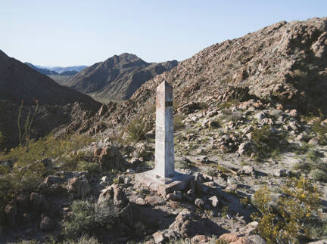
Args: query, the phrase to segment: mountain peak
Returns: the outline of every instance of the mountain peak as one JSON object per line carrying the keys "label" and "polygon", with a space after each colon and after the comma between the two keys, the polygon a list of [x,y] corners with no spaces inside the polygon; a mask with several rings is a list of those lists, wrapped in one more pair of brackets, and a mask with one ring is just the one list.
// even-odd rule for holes
{"label": "mountain peak", "polygon": [[170,61],[163,63],[153,64],[155,63],[147,63],[140,58],[133,54],[127,53],[123,53],[121,54],[112,56],[103,62],[97,63],[86,69],[73,77],[70,81],[70,86],[75,89],[84,93],[93,95],[97,99],[105,102],[109,100],[121,100],[128,99],[143,83],[157,75],[171,69],[177,65],[177,61]]}

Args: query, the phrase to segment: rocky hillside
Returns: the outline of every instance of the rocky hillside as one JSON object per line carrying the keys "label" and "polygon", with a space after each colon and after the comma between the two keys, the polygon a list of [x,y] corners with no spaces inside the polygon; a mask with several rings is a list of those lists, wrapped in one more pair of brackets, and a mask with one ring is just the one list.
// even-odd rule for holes
{"label": "rocky hillside", "polygon": [[[0,154],[0,187],[4,193],[0,197],[0,242],[11,242],[21,240],[36,240],[42,243],[48,241],[50,234],[56,242],[103,243],[226,243],[324,243],[327,233],[327,123],[326,105],[322,102],[326,99],[326,32],[327,18],[289,23],[281,22],[240,38],[211,46],[163,74],[159,75],[143,84],[127,102],[112,102],[102,106],[94,116],[86,116],[81,123],[75,115],[81,114],[77,107],[72,117],[78,121],[63,128],[69,132],[87,132],[94,137],[74,136],[67,138],[50,138],[30,143],[27,150],[15,149],[5,154]],[[136,174],[154,168],[155,128],[155,88],[165,79],[174,86],[174,122],[175,168],[182,173],[191,175],[193,179],[183,187],[173,190],[170,185],[166,192],[158,192],[138,182]]]}
{"label": "rocky hillside", "polygon": [[[1,113],[7,116],[1,116],[0,129],[5,134],[8,145],[12,145],[16,143],[18,134],[17,122],[19,111],[18,107],[23,103],[22,116],[28,116],[28,112],[38,106],[39,120],[35,121],[37,130],[33,134],[39,136],[44,135],[59,126],[73,121],[72,117],[73,115],[86,118],[86,114],[92,114],[100,105],[91,98],[70,88],[61,86],[48,77],[38,72],[17,60],[9,57],[4,53],[0,51],[0,105]],[[83,109],[85,114],[83,115]]]}
{"label": "rocky hillside", "polygon": [[79,91],[92,96],[99,101],[120,100],[124,100],[129,98],[143,83],[157,75],[169,70],[177,65],[177,61],[170,61],[163,63],[148,63],[134,55],[125,53],[118,56],[114,56],[103,62],[97,63],[88,68],[85,69],[73,77],[68,83],[69,86]]}

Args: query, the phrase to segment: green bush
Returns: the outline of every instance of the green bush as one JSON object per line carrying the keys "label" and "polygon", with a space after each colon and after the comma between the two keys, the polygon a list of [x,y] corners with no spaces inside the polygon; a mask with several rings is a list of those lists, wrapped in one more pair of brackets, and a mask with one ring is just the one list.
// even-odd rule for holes
{"label": "green bush", "polygon": [[319,198],[320,194],[315,186],[307,178],[302,177],[299,179],[291,179],[281,190],[281,195],[277,201],[272,204],[271,192],[268,187],[264,187],[255,192],[253,202],[260,214],[253,215],[253,218],[259,222],[258,231],[261,236],[266,239],[268,243],[297,243],[301,237],[310,238],[310,224],[319,221],[318,213],[318,209],[320,202]]}
{"label": "green bush", "polygon": [[86,201],[77,200],[73,202],[72,207],[72,212],[68,219],[65,220],[63,224],[64,228],[64,233],[66,237],[71,238],[77,238],[83,235],[88,234],[93,235],[102,231],[106,232],[111,230],[115,225],[116,218],[119,213],[119,209],[111,203],[108,203],[104,205],[100,205]]}
{"label": "green bush", "polygon": [[63,244],[100,244],[100,243],[96,238],[87,236],[85,235],[84,235],[81,237],[76,241],[71,240],[63,242]]}
{"label": "green bush", "polygon": [[314,121],[313,126],[312,124],[312,129],[316,134],[318,139],[318,143],[321,145],[327,145],[327,126],[321,125],[321,122],[322,118],[319,119]]}
{"label": "green bush", "polygon": [[149,132],[149,126],[147,126],[146,122],[141,119],[137,119],[139,118],[132,120],[128,125],[126,129],[128,135],[128,139],[133,142],[137,142],[145,139],[145,135],[148,130]]}
{"label": "green bush", "polygon": [[175,116],[174,117],[174,130],[177,131],[183,129],[185,126],[183,122],[184,116],[182,115],[177,115]]}
{"label": "green bush", "polygon": [[[7,154],[0,154],[0,161],[9,161],[13,163],[13,167],[11,168],[7,166],[0,166],[0,217],[3,213],[4,208],[9,201],[13,199],[18,192],[30,192],[36,189],[46,176],[54,172],[50,168],[46,168],[42,161],[49,158],[54,159],[63,164],[58,165],[59,170],[70,168],[75,171],[77,169],[72,166],[79,166],[76,155],[80,154],[71,155],[71,152],[76,151],[80,149],[91,142],[91,138],[83,136],[72,136],[68,138],[57,139],[51,136],[44,138],[37,141],[31,141],[25,145],[19,145],[18,147],[11,149]],[[0,225],[5,223],[3,223],[4,218],[0,218]]]}
{"label": "green bush", "polygon": [[285,135],[283,134],[279,134],[273,131],[271,127],[267,125],[260,128],[255,129],[252,133],[252,141],[254,144],[256,149],[255,152],[257,158],[265,158],[269,157],[273,155],[278,155],[281,150],[282,152],[284,145],[285,143],[286,145]]}
{"label": "green bush", "polygon": [[311,178],[316,181],[327,182],[327,172],[320,169],[314,169],[310,171],[310,178]]}

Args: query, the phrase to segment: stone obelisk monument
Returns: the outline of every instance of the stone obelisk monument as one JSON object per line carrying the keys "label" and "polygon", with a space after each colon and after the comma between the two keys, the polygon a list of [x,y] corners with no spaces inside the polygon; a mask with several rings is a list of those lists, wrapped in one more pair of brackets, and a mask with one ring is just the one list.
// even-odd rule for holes
{"label": "stone obelisk monument", "polygon": [[157,87],[156,102],[156,123],[155,146],[155,166],[154,173],[159,176],[165,178],[171,177],[175,174],[174,163],[174,149],[173,126],[173,91],[171,86],[165,81]]}
{"label": "stone obelisk monument", "polygon": [[177,190],[181,191],[185,189],[193,178],[193,176],[180,173],[175,171],[174,162],[174,150],[173,127],[173,91],[171,86],[165,81],[157,87],[156,104],[156,124],[155,147],[155,165],[154,169],[141,173],[135,175],[135,179],[138,184],[145,185],[150,189],[156,191],[161,195],[165,196],[166,194]]}

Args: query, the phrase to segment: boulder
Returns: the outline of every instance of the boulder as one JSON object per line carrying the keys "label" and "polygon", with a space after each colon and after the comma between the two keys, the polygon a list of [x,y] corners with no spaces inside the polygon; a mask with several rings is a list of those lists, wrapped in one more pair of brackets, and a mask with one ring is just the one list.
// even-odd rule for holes
{"label": "boulder", "polygon": [[209,198],[210,203],[211,201],[211,206],[215,208],[218,206],[219,202],[218,198],[216,197],[218,196],[213,196]]}
{"label": "boulder", "polygon": [[75,178],[71,178],[68,182],[67,188],[68,192],[73,194],[73,196],[79,198],[83,198],[87,196],[90,193],[91,189],[91,188],[86,177],[73,177]]}
{"label": "boulder", "polygon": [[202,244],[209,243],[209,238],[205,235],[198,235],[194,236],[191,240],[191,244]]}
{"label": "boulder", "polygon": [[248,142],[244,142],[240,144],[238,148],[238,154],[241,155],[248,155],[248,156],[253,152],[253,148],[252,143]]}
{"label": "boulder", "polygon": [[108,204],[112,202],[113,202],[114,205],[126,205],[126,204],[128,201],[126,196],[124,192],[119,186],[118,184],[111,184],[113,185],[109,186],[102,190],[102,191],[98,198],[98,204]]}
{"label": "boulder", "polygon": [[196,232],[196,226],[192,225],[192,220],[193,214],[187,209],[183,209],[177,216],[175,220],[170,226],[169,228],[171,231],[179,233],[182,237],[187,237],[191,236],[193,235],[191,234]]}
{"label": "boulder", "polygon": [[204,200],[200,198],[196,198],[194,202],[195,205],[199,208],[203,208],[205,204]]}
{"label": "boulder", "polygon": [[233,233],[226,233],[222,235],[218,238],[218,240],[227,242],[228,243],[234,242],[238,240],[239,238],[237,234]]}
{"label": "boulder", "polygon": [[238,173],[248,175],[253,175],[255,172],[254,168],[252,167],[254,166],[246,165],[242,167],[238,172]]}
{"label": "boulder", "polygon": [[164,243],[162,242],[166,239],[163,232],[159,231],[157,232],[156,232],[152,235],[154,239],[154,241],[156,244],[159,243]]}

